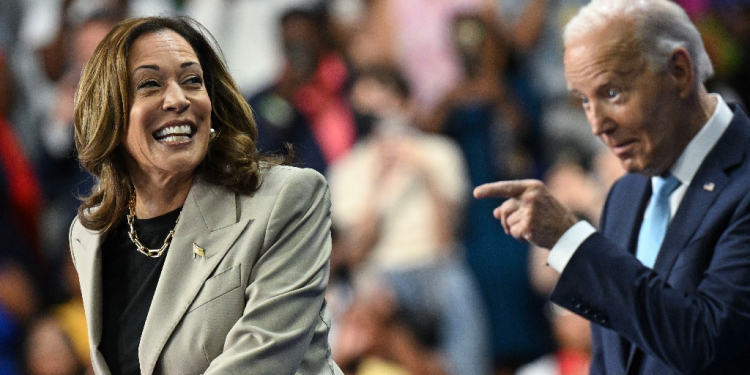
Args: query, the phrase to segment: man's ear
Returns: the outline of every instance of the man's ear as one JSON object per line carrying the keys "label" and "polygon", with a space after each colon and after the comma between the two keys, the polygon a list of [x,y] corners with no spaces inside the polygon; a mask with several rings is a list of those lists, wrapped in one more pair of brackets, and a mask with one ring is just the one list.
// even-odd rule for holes
{"label": "man's ear", "polygon": [[693,63],[689,54],[684,48],[681,47],[674,50],[671,55],[668,64],[668,73],[677,85],[680,98],[685,98],[692,94],[695,88],[695,74],[693,68]]}

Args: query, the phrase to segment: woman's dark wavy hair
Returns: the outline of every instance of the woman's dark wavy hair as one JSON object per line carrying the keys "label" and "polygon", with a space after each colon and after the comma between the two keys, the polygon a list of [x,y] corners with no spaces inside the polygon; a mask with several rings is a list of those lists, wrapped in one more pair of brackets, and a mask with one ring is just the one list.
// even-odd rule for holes
{"label": "woman's dark wavy hair", "polygon": [[96,177],[96,183],[90,194],[81,198],[82,202],[78,209],[78,216],[83,226],[94,231],[107,232],[124,216],[132,189],[132,184],[124,159],[124,149],[121,145],[128,125],[131,102],[130,74],[127,69],[128,55],[133,44],[140,36],[163,30],[171,30],[182,36],[192,47],[203,70],[206,89],[212,104],[211,124],[217,135],[210,141],[207,154],[197,171],[207,182],[244,194],[253,193],[259,186],[261,169],[279,163],[277,159],[263,159],[256,150],[257,128],[250,108],[230,74],[210,33],[196,21],[185,16],[130,18],[116,25],[99,45],[83,70],[75,98],[75,141],[79,159],[83,167]]}

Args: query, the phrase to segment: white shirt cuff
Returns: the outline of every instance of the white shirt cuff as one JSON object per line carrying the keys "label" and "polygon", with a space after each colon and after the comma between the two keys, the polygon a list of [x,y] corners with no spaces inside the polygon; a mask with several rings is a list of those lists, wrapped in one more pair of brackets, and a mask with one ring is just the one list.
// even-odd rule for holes
{"label": "white shirt cuff", "polygon": [[581,220],[567,230],[550,251],[547,261],[548,265],[557,271],[562,273],[571,258],[583,242],[591,235],[597,231],[591,224],[586,221]]}

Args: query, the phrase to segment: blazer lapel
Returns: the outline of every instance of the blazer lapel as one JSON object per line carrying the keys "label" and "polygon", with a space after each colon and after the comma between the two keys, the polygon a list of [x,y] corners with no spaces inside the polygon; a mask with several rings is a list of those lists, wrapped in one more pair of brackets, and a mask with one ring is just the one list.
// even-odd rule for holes
{"label": "blazer lapel", "polygon": [[149,375],[153,373],[157,361],[166,343],[204,283],[240,234],[247,227],[249,220],[248,215],[241,219],[236,194],[230,191],[209,185],[198,176],[185,202],[180,219],[175,231],[174,239],[167,253],[165,263],[148,313],[139,347],[139,356],[142,374]]}
{"label": "blazer lapel", "polygon": [[[85,229],[78,222],[76,226],[79,230],[72,234],[71,249],[74,254],[76,266],[78,272],[81,291],[86,313],[86,319],[88,330],[88,336],[91,348],[97,348],[101,340],[102,326],[102,286],[101,263],[101,245],[104,236],[99,233]],[[103,357],[98,350],[92,350],[91,357],[93,368],[103,373],[107,367]]]}
{"label": "blazer lapel", "polygon": [[[709,168],[701,168],[705,172],[696,174],[691,185],[686,192],[672,222],[668,227],[665,238],[654,264],[653,270],[667,279],[670,270],[679,255],[680,249],[684,248],[702,220],[695,219],[704,217],[708,209],[720,192],[730,180],[721,170],[713,166]],[[626,364],[626,374],[633,374],[638,373],[644,354],[640,349],[625,339],[621,339],[624,347],[630,346],[629,353]],[[704,181],[712,181],[715,185],[711,193],[702,188]],[[637,221],[639,226],[642,221],[643,215],[643,209]],[[637,242],[636,239],[633,245],[634,250]],[[649,194],[652,189],[648,189]]]}
{"label": "blazer lapel", "polygon": [[[654,271],[660,274],[666,280],[673,265],[681,251],[688,243],[706,215],[711,205],[731,180],[721,169],[712,169],[696,175],[687,190],[683,198],[672,222],[668,227],[665,238],[653,267]],[[712,184],[713,188],[710,192],[702,187],[706,184]]]}
{"label": "blazer lapel", "polygon": [[685,248],[695,233],[713,203],[727,185],[732,181],[728,173],[732,168],[743,162],[746,143],[750,140],[750,131],[747,117],[740,111],[735,110],[735,116],[730,125],[701,165],[686,192],[672,222],[668,227],[665,238],[653,268],[657,272],[667,278],[681,250]]}
{"label": "blazer lapel", "polygon": [[[745,146],[750,139],[749,121],[742,111],[735,109],[735,116],[730,125],[701,165],[688,188],[672,221],[667,229],[664,240],[654,265],[653,270],[661,275],[666,280],[680,252],[689,242],[702,221],[710,207],[732,178],[726,172],[743,161]],[[639,363],[643,360],[644,353],[632,345],[627,363],[626,374],[637,373],[640,367]],[[638,220],[639,226],[642,220],[643,210]]]}
{"label": "blazer lapel", "polygon": [[634,253],[637,245],[638,234],[645,210],[651,195],[651,186],[649,178],[641,175],[632,175],[634,181],[623,187],[624,193],[616,198],[621,202],[626,202],[618,206],[615,214],[607,217],[606,227],[606,234],[609,239],[618,244],[625,244],[627,251]]}

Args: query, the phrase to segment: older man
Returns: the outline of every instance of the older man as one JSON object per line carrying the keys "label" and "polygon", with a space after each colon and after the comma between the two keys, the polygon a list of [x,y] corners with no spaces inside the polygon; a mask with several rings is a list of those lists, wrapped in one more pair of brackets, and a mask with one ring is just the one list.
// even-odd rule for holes
{"label": "older man", "polygon": [[668,0],[594,0],[573,18],[565,29],[565,73],[571,93],[580,100],[594,133],[617,155],[629,173],[613,186],[605,206],[598,233],[590,224],[578,220],[549,194],[544,185],[537,181],[509,181],[482,185],[475,190],[476,197],[500,196],[510,198],[494,211],[508,233],[551,250],[547,263],[562,273],[550,299],[592,321],[594,349],[591,374],[747,374],[750,370],[750,120],[738,105],[727,105],[720,96],[707,93],[703,83],[713,72],[698,31],[681,8]]}

